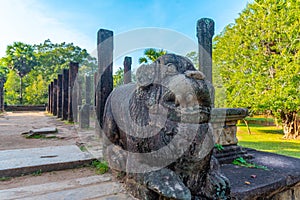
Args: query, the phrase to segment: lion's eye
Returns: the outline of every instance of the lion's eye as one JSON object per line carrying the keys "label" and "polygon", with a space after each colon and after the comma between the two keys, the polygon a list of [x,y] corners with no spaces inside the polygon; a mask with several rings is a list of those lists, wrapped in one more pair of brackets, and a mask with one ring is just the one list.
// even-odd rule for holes
{"label": "lion's eye", "polygon": [[177,70],[175,65],[171,63],[167,64],[167,72],[170,73],[175,73]]}
{"label": "lion's eye", "polygon": [[186,97],[186,101],[189,102],[191,102],[193,99],[193,95],[192,94],[188,94]]}

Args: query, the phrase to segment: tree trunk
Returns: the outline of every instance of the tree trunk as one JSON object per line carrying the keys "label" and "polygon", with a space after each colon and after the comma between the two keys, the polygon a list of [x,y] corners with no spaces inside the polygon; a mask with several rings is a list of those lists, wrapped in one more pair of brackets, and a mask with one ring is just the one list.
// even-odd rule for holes
{"label": "tree trunk", "polygon": [[300,124],[298,120],[297,119],[297,112],[293,111],[291,112],[286,112],[288,113],[281,112],[281,116],[283,128],[284,136],[285,139],[295,139],[300,138]]}

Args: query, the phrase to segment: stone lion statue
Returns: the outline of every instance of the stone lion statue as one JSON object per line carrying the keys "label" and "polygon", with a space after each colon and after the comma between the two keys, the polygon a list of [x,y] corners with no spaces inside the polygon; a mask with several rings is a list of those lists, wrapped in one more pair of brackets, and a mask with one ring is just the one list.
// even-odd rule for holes
{"label": "stone lion statue", "polygon": [[212,155],[214,145],[211,127],[209,122],[211,107],[210,88],[202,72],[196,70],[190,60],[182,56],[171,54],[167,54],[160,57],[152,64],[139,67],[136,73],[137,83],[132,83],[121,86],[113,90],[108,99],[105,106],[103,127],[104,137],[104,154],[111,168],[124,173],[124,180],[127,186],[134,196],[143,199],[226,199],[230,192],[229,182],[219,171],[219,165],[217,161]]}

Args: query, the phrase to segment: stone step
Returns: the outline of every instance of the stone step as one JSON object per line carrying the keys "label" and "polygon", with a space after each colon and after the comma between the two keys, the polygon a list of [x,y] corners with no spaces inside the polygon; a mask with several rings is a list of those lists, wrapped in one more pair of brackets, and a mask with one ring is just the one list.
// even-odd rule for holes
{"label": "stone step", "polygon": [[94,160],[93,156],[87,152],[83,152],[75,145],[69,145],[67,146],[55,146],[39,148],[20,149],[12,150],[8,150],[0,151],[0,177],[11,177],[23,175],[32,173],[38,171],[44,172],[57,170],[68,169],[76,167],[82,165],[90,163]]}
{"label": "stone step", "polygon": [[130,195],[125,193],[125,191],[120,183],[112,181],[111,175],[106,174],[104,175],[100,175],[68,180],[56,182],[52,182],[43,184],[26,186],[22,187],[8,189],[4,190],[0,190],[0,199],[4,199],[8,200],[15,199],[29,200],[52,199],[78,200],[91,199],[111,199],[109,200],[118,199],[134,199]]}

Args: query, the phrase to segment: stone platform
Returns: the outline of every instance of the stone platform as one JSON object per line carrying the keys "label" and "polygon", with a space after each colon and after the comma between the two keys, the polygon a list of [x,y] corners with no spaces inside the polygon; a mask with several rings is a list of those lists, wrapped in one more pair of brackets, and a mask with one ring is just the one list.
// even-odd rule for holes
{"label": "stone platform", "polygon": [[91,163],[95,159],[92,155],[87,152],[83,152],[75,145],[70,145],[66,146],[55,146],[40,148],[19,149],[13,150],[6,150],[0,151],[0,177],[10,177],[33,173],[34,172],[39,171],[43,172],[59,170],[73,168],[82,165]]}
{"label": "stone platform", "polygon": [[231,199],[238,200],[253,200],[257,199],[280,200],[300,200],[300,159],[270,153],[262,152],[251,149],[247,149],[248,153],[254,156],[250,161],[258,165],[264,166],[268,168],[268,170],[250,168],[242,167],[231,164],[226,164],[222,165],[221,169],[225,176],[229,178],[232,187],[231,192]]}

